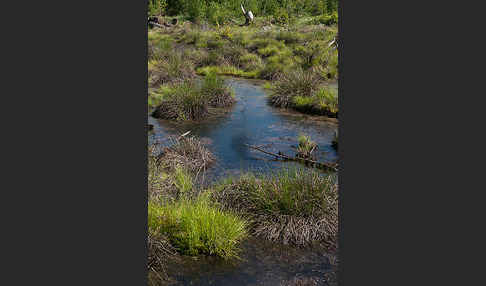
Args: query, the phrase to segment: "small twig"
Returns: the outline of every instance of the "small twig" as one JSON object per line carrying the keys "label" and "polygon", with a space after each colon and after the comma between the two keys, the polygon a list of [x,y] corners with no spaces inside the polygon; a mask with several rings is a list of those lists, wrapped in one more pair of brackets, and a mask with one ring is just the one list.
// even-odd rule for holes
{"label": "small twig", "polygon": [[191,131],[190,130],[181,135],[180,136],[179,138],[184,137],[190,133]]}
{"label": "small twig", "polygon": [[247,144],[243,144],[246,146],[253,149],[257,150],[266,154],[292,161],[302,161],[320,166],[326,168],[337,171],[337,166],[338,165],[334,164],[323,163],[307,159],[290,157],[286,155],[281,153],[279,154],[273,153],[262,149],[258,147]]}

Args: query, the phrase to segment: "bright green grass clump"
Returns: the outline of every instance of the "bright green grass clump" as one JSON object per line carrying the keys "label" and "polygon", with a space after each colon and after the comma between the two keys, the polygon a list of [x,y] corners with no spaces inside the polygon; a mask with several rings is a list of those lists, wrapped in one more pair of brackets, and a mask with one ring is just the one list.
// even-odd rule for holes
{"label": "bright green grass clump", "polygon": [[338,107],[338,93],[329,88],[323,88],[318,91],[318,92],[315,97],[318,99],[319,103],[319,107],[327,110],[332,113],[337,113],[339,108]]}
{"label": "bright green grass clump", "polygon": [[149,232],[153,233],[166,235],[170,241],[182,254],[193,255],[203,254],[214,255],[224,258],[237,258],[239,250],[237,246],[240,241],[247,236],[247,223],[237,215],[222,210],[212,205],[206,197],[201,196],[193,200],[183,199],[174,203],[159,203],[149,202],[148,209],[148,220]]}
{"label": "bright green grass clump", "polygon": [[171,86],[170,91],[164,94],[161,102],[152,114],[154,117],[158,118],[183,121],[186,120],[198,120],[203,118],[207,115],[208,99],[200,90],[195,83],[194,81],[186,81]]}
{"label": "bright green grass clump", "polygon": [[258,74],[258,71],[248,71],[250,72],[245,71],[233,66],[205,66],[207,67],[198,68],[196,71],[197,74],[206,76],[212,73],[215,73],[219,75],[226,75],[247,78],[257,78]]}
{"label": "bright green grass clump", "polygon": [[299,141],[298,147],[298,151],[297,149],[298,154],[304,157],[306,157],[310,156],[310,152],[317,146],[315,142],[311,140],[311,139],[309,136],[302,134],[298,137],[298,143]]}

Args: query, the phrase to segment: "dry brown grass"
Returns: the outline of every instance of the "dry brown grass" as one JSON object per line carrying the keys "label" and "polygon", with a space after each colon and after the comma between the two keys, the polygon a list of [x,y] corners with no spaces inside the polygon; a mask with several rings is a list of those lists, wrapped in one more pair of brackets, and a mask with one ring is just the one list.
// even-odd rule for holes
{"label": "dry brown grass", "polygon": [[159,85],[170,83],[182,82],[186,80],[195,78],[196,75],[194,65],[191,61],[186,60],[181,52],[173,52],[166,55],[161,56],[151,62],[148,71],[148,76],[149,86],[152,87],[161,86]]}
{"label": "dry brown grass", "polygon": [[149,274],[149,285],[159,285],[163,283],[168,281],[169,278],[167,274],[166,264],[169,259],[173,260],[178,258],[177,253],[175,249],[169,242],[167,238],[160,235],[156,237],[149,233],[148,238],[148,262],[147,266]]}
{"label": "dry brown grass", "polygon": [[214,156],[204,145],[199,139],[193,136],[184,137],[176,136],[169,137],[171,144],[169,147],[164,148],[162,153],[159,157],[164,168],[173,171],[178,165],[189,171],[196,174],[206,170],[215,160]]}

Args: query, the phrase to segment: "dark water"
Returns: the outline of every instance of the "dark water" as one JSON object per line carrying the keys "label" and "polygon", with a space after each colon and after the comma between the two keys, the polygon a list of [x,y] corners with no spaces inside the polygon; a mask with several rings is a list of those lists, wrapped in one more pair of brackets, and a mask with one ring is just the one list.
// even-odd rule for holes
{"label": "dark water", "polygon": [[274,244],[253,238],[242,243],[242,259],[228,262],[216,257],[183,257],[176,263],[170,264],[167,270],[172,279],[172,283],[177,285],[279,285],[297,278],[308,281],[312,279],[314,283],[309,285],[328,285],[329,278],[324,275],[337,269],[333,262],[335,257],[326,253],[321,247],[309,247],[305,249],[301,249]]}
{"label": "dark water", "polygon": [[[237,103],[225,114],[202,123],[177,123],[156,119],[149,116],[149,123],[154,125],[154,130],[149,136],[149,143],[156,140],[164,144],[169,134],[181,134],[190,130],[192,135],[197,135],[205,142],[218,159],[217,165],[209,170],[209,176],[213,179],[228,175],[236,175],[242,171],[270,172],[282,167],[298,163],[273,161],[272,157],[248,148],[244,144],[263,146],[267,150],[275,153],[279,151],[289,155],[295,155],[294,146],[298,145],[297,137],[301,134],[310,135],[312,140],[318,144],[318,161],[333,162],[337,160],[337,152],[330,146],[338,123],[292,112],[284,112],[267,104],[265,92],[256,82],[236,79],[227,79],[236,92]],[[281,283],[294,279],[313,279],[314,283],[301,285],[329,285],[323,276],[334,269],[325,250],[318,247],[302,249],[284,246],[255,239],[250,239],[242,243],[242,261],[228,262],[216,257],[183,257],[176,263],[169,265],[168,271],[176,285],[282,285]],[[331,86],[337,89],[337,83]]]}
{"label": "dark water", "polygon": [[[149,116],[148,122],[154,125],[154,132],[148,136],[151,142],[157,140],[164,143],[168,134],[181,134],[188,131],[202,139],[216,156],[218,161],[215,167],[211,168],[208,175],[214,179],[223,176],[249,170],[261,172],[269,172],[293,163],[275,162],[273,157],[248,148],[244,144],[263,146],[265,150],[276,153],[280,151],[285,154],[295,155],[295,148],[298,144],[297,137],[301,134],[310,135],[311,139],[318,144],[317,157],[318,161],[333,162],[337,160],[337,152],[330,146],[338,123],[328,121],[320,117],[314,117],[293,112],[286,112],[268,105],[266,101],[266,96],[263,88],[253,81],[234,79],[228,79],[229,84],[235,89],[237,102],[226,114],[201,123],[178,123],[162,120],[158,120]],[[337,83],[330,87],[337,88]]]}

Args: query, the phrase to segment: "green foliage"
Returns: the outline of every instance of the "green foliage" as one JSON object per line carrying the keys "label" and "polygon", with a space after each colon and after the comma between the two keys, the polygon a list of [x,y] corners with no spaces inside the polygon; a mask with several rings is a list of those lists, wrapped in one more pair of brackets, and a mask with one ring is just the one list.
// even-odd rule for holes
{"label": "green foliage", "polygon": [[193,187],[193,183],[191,175],[182,167],[178,165],[175,169],[174,176],[174,182],[176,186],[179,190],[182,195],[184,195],[188,193]]}
{"label": "green foliage", "polygon": [[167,5],[168,5],[167,0],[148,0],[148,11],[149,15],[164,15],[166,11]]}
{"label": "green foliage", "polygon": [[290,18],[287,9],[281,7],[277,9],[276,9],[273,15],[274,19],[277,24],[288,24],[290,20]]}
{"label": "green foliage", "polygon": [[257,55],[252,53],[244,53],[246,54],[240,56],[239,60],[240,64],[246,71],[257,70],[262,68],[263,66],[263,62],[261,58]]}
{"label": "green foliage", "polygon": [[309,153],[317,146],[315,142],[311,140],[311,138],[310,137],[303,134],[301,134],[298,138],[298,142],[299,142],[297,151],[299,156],[302,157],[308,157],[312,154]]}
{"label": "green foliage", "polygon": [[224,5],[217,2],[210,2],[207,9],[206,10],[206,18],[210,23],[219,25],[220,24],[224,24],[226,23],[232,18],[233,14],[230,10],[225,7]]}
{"label": "green foliage", "polygon": [[183,3],[183,7],[185,14],[187,14],[189,20],[194,21],[198,21],[205,16],[207,6],[206,5],[206,1],[204,0],[181,0]]}
{"label": "green foliage", "polygon": [[263,177],[258,177],[250,173],[241,176],[240,178],[222,183],[216,190],[214,196],[218,198],[218,193],[229,187],[235,191],[235,195],[240,195],[236,200],[228,201],[222,201],[223,204],[231,204],[239,205],[246,212],[257,214],[276,214],[298,216],[305,217],[314,215],[318,216],[323,215],[332,207],[329,203],[329,198],[337,198],[337,191],[334,189],[337,177],[331,175],[327,176],[323,175],[316,171],[297,168],[291,168],[282,170],[276,174]]}
{"label": "green foliage", "polygon": [[319,24],[330,25],[337,24],[338,22],[338,15],[337,11],[332,12],[334,13],[329,14],[325,14],[316,19],[316,24],[321,23]]}
{"label": "green foliage", "polygon": [[220,0],[148,0],[148,6],[149,14],[153,15],[166,14],[175,15],[182,14],[192,21],[197,21],[206,20],[213,24],[222,24],[226,23],[231,19],[239,18],[244,20],[240,6],[241,3],[246,10],[252,11],[255,16],[271,16],[278,24],[287,24],[299,16],[306,15],[310,15],[314,16],[331,14],[337,12],[338,0],[235,0],[228,0],[224,1]]}
{"label": "green foliage", "polygon": [[201,87],[201,91],[208,99],[210,105],[214,107],[223,107],[230,106],[234,101],[233,91],[226,85],[224,79],[218,76],[216,72],[212,72],[207,75],[204,79]]}
{"label": "green foliage", "polygon": [[170,241],[182,254],[193,255],[204,254],[211,255],[215,255],[226,259],[238,257],[238,243],[247,236],[247,222],[242,219],[238,216],[228,211],[223,211],[210,203],[207,197],[200,196],[193,200],[185,199],[172,203],[163,202],[161,203],[149,202],[148,207],[148,223],[149,233],[156,234],[166,235]]}
{"label": "green foliage", "polygon": [[338,93],[329,88],[324,88],[320,89],[316,95],[316,96],[319,100],[319,104],[321,108],[323,108],[327,109],[332,113],[337,113],[338,111]]}
{"label": "green foliage", "polygon": [[197,74],[206,76],[212,73],[215,73],[219,75],[227,75],[239,77],[250,78],[256,78],[260,75],[258,70],[252,71],[244,71],[240,69],[236,68],[238,67],[223,65],[225,66],[207,66],[202,68],[198,68],[196,71]]}

